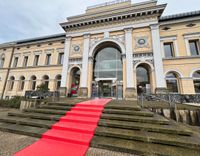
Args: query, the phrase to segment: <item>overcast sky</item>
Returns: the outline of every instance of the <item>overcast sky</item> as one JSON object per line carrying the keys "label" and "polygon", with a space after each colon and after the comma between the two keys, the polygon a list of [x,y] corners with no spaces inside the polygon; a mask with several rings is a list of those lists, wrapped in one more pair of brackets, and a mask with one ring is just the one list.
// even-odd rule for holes
{"label": "overcast sky", "polygon": [[[37,37],[45,35],[50,35],[65,32],[61,28],[59,24],[60,23],[65,21],[66,17],[74,15],[83,14],[87,6],[95,5],[101,3],[107,2],[110,0],[49,0],[0,0],[0,43],[29,38],[33,37]],[[158,0],[158,4],[169,3],[163,15],[167,15],[185,12],[197,10],[200,10],[200,0]],[[141,2],[146,0],[132,0],[132,3]]]}

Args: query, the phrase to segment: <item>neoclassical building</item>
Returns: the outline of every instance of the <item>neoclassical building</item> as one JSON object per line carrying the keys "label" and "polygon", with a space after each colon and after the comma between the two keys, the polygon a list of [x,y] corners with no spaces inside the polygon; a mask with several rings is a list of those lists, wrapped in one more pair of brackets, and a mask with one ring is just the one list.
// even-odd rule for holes
{"label": "neoclassical building", "polygon": [[162,93],[195,94],[200,93],[200,11],[189,12],[180,14],[166,16],[162,16],[163,11],[165,10],[166,4],[157,4],[157,0],[152,0],[140,3],[131,4],[131,0],[120,0],[89,7],[88,7],[85,13],[80,15],[66,18],[67,20],[60,24],[65,33],[49,36],[41,37],[0,44],[0,94],[2,98],[6,98],[14,96],[23,96],[25,91],[36,90],[37,86],[43,83],[47,85],[51,91],[59,90],[62,95],[70,96],[93,97],[91,96],[122,98],[133,98],[143,91],[147,93]]}

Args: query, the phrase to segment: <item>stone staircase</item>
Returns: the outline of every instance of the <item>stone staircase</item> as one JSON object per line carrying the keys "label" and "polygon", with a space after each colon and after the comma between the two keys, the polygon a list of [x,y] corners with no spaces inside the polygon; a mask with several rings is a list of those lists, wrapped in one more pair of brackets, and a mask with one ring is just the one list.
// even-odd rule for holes
{"label": "stone staircase", "polygon": [[[91,147],[107,149],[111,150],[140,155],[183,156],[200,156],[200,135],[198,135],[188,128],[184,128],[180,125],[163,117],[153,113],[145,109],[141,109],[137,104],[137,102],[131,101],[116,101],[114,100],[105,106],[93,139],[90,145]],[[0,130],[32,136],[39,137],[46,131],[66,113],[66,111],[70,110],[76,103],[82,101],[74,100],[69,100],[65,102],[52,102],[35,109],[28,109],[23,112],[12,112],[8,113],[8,116],[0,118]],[[95,111],[97,108],[88,109],[88,112]],[[86,114],[79,114],[80,116],[84,116]],[[94,114],[94,113],[90,114],[91,118]],[[81,108],[85,110],[87,108]]]}

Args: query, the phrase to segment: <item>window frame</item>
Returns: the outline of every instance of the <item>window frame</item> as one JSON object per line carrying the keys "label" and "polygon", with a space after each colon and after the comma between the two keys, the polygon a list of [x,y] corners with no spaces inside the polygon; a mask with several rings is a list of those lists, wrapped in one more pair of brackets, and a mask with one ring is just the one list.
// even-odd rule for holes
{"label": "window frame", "polygon": [[[164,58],[174,58],[175,56],[174,42],[172,41],[170,42],[165,42],[163,43],[164,53]],[[169,57],[170,56],[166,56],[166,52],[165,47],[166,46],[169,45],[170,46],[171,56]]]}
{"label": "window frame", "polygon": [[[199,56],[200,54],[200,45],[199,44],[200,40],[198,39],[189,39],[188,41],[190,53],[191,56]],[[197,54],[193,55],[192,52],[190,44],[193,43],[191,42],[195,43],[195,47]]]}
{"label": "window frame", "polygon": [[51,66],[51,60],[52,54],[46,54],[46,58],[45,65],[49,66],[50,64]]}
{"label": "window frame", "polygon": [[33,66],[38,66],[39,65],[39,61],[40,55],[35,55],[34,60]]}
{"label": "window frame", "polygon": [[[27,67],[28,65],[28,61],[29,57],[28,56],[24,56],[23,65],[23,67]],[[26,60],[26,58],[27,58],[27,59]],[[26,61],[26,62],[25,63],[25,61]]]}
{"label": "window frame", "polygon": [[19,57],[14,57],[13,66],[13,68],[17,68],[19,59]]}

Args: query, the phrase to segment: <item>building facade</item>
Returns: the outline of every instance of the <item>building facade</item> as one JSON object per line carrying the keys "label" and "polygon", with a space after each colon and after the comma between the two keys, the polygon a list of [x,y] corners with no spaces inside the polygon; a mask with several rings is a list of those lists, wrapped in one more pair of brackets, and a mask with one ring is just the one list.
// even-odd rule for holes
{"label": "building facade", "polygon": [[47,85],[51,91],[59,90],[62,95],[88,97],[97,96],[102,97],[133,98],[142,92],[151,93],[161,93],[196,94],[200,93],[200,11],[197,11],[174,15],[166,16],[161,16],[167,4],[160,4],[159,6],[155,0],[132,4],[130,0],[120,0],[104,4],[88,7],[84,14],[67,18],[67,21],[60,24],[66,33],[49,36],[6,43],[0,45],[0,94],[2,98],[17,96],[23,96],[27,90],[36,90],[37,86],[43,83]]}

